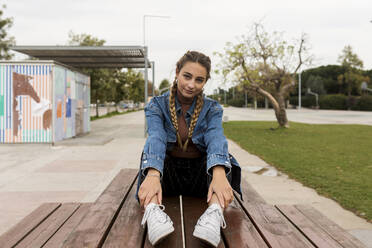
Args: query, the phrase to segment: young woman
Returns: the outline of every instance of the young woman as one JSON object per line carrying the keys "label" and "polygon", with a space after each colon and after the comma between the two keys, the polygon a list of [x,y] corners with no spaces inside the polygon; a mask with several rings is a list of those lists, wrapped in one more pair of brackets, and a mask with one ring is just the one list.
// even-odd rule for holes
{"label": "young woman", "polygon": [[182,195],[186,196],[207,197],[208,207],[196,224],[193,235],[215,246],[220,242],[220,227],[225,227],[223,211],[233,199],[233,189],[241,195],[240,183],[241,177],[240,167],[235,159],[228,152],[228,143],[223,133],[222,122],[223,109],[217,102],[203,95],[203,88],[210,76],[211,64],[210,58],[203,54],[195,51],[188,51],[176,64],[176,76],[170,91],[160,96],[155,97],[145,106],[145,113],[148,126],[148,137],[142,155],[136,196],[140,203],[145,209],[142,225],[147,223],[149,240],[153,245],[169,234],[174,231],[173,224],[168,215],[163,212],[162,196]]}

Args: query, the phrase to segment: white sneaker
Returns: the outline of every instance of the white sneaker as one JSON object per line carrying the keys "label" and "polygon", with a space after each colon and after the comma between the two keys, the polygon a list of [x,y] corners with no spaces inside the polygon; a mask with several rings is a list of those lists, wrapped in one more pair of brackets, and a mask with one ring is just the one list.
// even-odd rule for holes
{"label": "white sneaker", "polygon": [[162,239],[174,231],[173,223],[167,214],[163,210],[166,208],[162,205],[160,205],[153,203],[151,203],[146,206],[144,215],[141,224],[144,227],[147,221],[148,233],[148,237],[151,244],[154,245],[158,243]]}
{"label": "white sneaker", "polygon": [[220,227],[224,228],[226,227],[226,223],[224,219],[222,210],[219,204],[211,204],[203,214],[198,220],[194,230],[193,235],[194,236],[207,242],[215,247],[217,247],[220,241]]}

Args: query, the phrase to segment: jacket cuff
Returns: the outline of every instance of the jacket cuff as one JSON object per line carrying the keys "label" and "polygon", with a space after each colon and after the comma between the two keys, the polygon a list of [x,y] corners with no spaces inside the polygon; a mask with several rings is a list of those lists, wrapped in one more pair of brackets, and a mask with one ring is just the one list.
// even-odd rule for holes
{"label": "jacket cuff", "polygon": [[225,167],[226,174],[227,176],[230,172],[231,174],[231,164],[228,156],[220,154],[211,154],[207,156],[207,174],[211,176],[212,176],[212,170],[211,170],[214,166],[221,165]]}
{"label": "jacket cuff", "polygon": [[145,173],[148,168],[153,168],[159,171],[160,173],[160,178],[162,178],[163,174],[163,172],[164,160],[159,157],[154,155],[144,154],[141,161],[141,172],[143,176],[146,176],[147,173]]}

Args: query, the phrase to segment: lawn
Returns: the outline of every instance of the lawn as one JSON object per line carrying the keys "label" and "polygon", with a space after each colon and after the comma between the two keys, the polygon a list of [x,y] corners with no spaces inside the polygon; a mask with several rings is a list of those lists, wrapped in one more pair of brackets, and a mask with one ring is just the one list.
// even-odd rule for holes
{"label": "lawn", "polygon": [[293,178],[314,189],[319,193],[337,201],[345,208],[372,222],[372,126],[358,125],[313,125],[290,122],[290,129],[276,129],[277,122],[262,122],[234,121],[232,122],[224,123],[225,135],[249,152],[258,156],[281,171]]}

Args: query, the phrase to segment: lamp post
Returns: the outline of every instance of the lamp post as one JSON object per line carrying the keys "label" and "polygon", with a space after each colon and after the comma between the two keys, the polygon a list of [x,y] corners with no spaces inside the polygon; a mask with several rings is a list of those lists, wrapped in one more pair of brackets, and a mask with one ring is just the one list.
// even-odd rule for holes
{"label": "lamp post", "polygon": [[[148,50],[149,50],[146,46],[146,18],[170,18],[170,16],[154,15],[144,15],[143,18],[143,45],[145,52],[145,71],[144,75],[145,81],[145,105],[147,104],[148,94],[148,78],[147,71],[148,63],[147,59],[148,55]],[[153,70],[155,69],[153,68],[152,68]]]}
{"label": "lamp post", "polygon": [[298,109],[301,109],[301,75],[302,71],[300,71],[299,76],[299,88],[298,95],[299,93],[298,102]]}
{"label": "lamp post", "polygon": [[156,96],[155,95],[155,61],[151,61],[152,77],[152,97]]}
{"label": "lamp post", "polygon": [[[146,47],[146,18],[170,18],[169,16],[153,15],[144,15],[143,18],[143,45],[144,49],[145,67],[144,73],[145,87],[145,97],[144,102],[145,106],[147,104],[148,96],[148,54],[148,47]],[[147,130],[147,123],[145,118],[145,129],[144,133],[146,138]]]}

